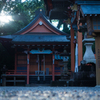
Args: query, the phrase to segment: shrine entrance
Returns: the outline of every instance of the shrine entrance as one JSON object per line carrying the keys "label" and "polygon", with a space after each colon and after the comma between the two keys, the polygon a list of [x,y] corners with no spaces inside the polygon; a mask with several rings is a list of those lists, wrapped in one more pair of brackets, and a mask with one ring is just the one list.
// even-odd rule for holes
{"label": "shrine entrance", "polygon": [[31,50],[30,53],[30,69],[29,67],[30,71],[30,75],[34,73],[34,75],[32,76],[30,76],[30,80],[35,80],[30,82],[30,83],[34,83],[35,81],[41,84],[48,80],[48,76],[49,77],[51,81],[52,75],[51,77],[52,71],[52,51],[51,50],[47,50],[41,49],[43,50],[37,49],[39,50]]}
{"label": "shrine entrance", "polygon": [[37,54],[37,62],[38,66],[37,64],[38,70],[39,71],[35,71],[35,75],[39,76],[38,77],[37,80],[40,81],[45,81],[45,55],[41,54]]}

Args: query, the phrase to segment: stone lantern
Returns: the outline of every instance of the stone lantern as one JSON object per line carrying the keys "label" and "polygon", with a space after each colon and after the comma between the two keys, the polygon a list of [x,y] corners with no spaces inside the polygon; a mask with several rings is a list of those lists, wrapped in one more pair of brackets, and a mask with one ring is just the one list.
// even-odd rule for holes
{"label": "stone lantern", "polygon": [[92,63],[96,64],[96,60],[93,52],[92,49],[93,42],[96,40],[92,38],[86,38],[83,40],[85,47],[86,45],[86,50],[84,56],[83,55],[83,60],[87,61],[85,62],[88,63]]}
{"label": "stone lantern", "polygon": [[68,52],[67,54],[66,47],[64,47],[64,49],[63,53],[60,54],[60,56],[63,56],[63,61],[64,69],[62,73],[61,74],[61,79],[64,79],[62,80],[69,78],[64,76],[69,76],[70,74],[68,71],[68,65],[67,67],[68,61],[69,56],[68,58],[69,54]]}

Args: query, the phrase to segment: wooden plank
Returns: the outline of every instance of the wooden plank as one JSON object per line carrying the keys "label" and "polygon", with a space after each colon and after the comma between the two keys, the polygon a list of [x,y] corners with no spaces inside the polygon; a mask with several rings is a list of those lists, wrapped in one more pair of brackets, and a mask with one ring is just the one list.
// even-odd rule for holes
{"label": "wooden plank", "polygon": [[50,55],[45,55],[45,71],[47,67],[48,69],[49,67],[49,71],[52,71],[52,54]]}
{"label": "wooden plank", "polygon": [[23,65],[27,64],[27,61],[19,61],[18,59],[18,64],[25,64]]}
{"label": "wooden plank", "polygon": [[29,71],[32,72],[34,72],[38,70],[38,63],[36,62],[37,60],[37,55],[35,55],[31,54],[30,57],[30,67]]}
{"label": "wooden plank", "polygon": [[25,80],[15,80],[17,81],[13,80],[6,80],[6,82],[25,82]]}
{"label": "wooden plank", "polygon": [[25,54],[26,55],[18,54],[18,59],[27,59],[27,55]]}

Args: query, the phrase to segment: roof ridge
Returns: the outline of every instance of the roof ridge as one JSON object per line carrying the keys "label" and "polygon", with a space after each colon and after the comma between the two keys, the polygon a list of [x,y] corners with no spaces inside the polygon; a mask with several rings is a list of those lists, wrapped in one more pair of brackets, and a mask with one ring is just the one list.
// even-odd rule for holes
{"label": "roof ridge", "polygon": [[49,26],[50,28],[51,26],[51,30],[52,28],[55,32],[56,35],[56,32],[62,34],[63,35],[70,36],[68,34],[61,31],[50,23],[47,19],[47,17],[43,14],[42,9],[40,9],[40,13],[26,26],[24,28],[13,34],[14,35],[20,34],[24,32],[30,28],[30,27],[36,23],[38,19],[42,17],[42,18]]}

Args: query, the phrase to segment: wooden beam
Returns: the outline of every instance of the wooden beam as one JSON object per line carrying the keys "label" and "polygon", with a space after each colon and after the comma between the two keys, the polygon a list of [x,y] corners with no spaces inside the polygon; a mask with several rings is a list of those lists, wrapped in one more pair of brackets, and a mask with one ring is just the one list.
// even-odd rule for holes
{"label": "wooden beam", "polygon": [[75,70],[75,49],[73,41],[74,41],[74,29],[72,28],[72,24],[71,26],[71,71],[74,72]]}
{"label": "wooden beam", "polygon": [[6,82],[25,82],[25,80],[6,80]]}
{"label": "wooden beam", "polygon": [[96,86],[99,86],[100,88],[100,36],[99,34],[96,38],[95,36],[95,45],[96,57]]}
{"label": "wooden beam", "polygon": [[16,86],[16,77],[14,77],[14,86]]}
{"label": "wooden beam", "polygon": [[55,74],[54,76],[55,70],[54,71],[55,68],[55,64],[54,66],[55,62],[54,51],[54,47],[53,49],[52,60],[53,61],[52,64],[52,81],[55,81]]}
{"label": "wooden beam", "polygon": [[29,83],[29,62],[30,58],[29,49],[27,51],[27,86]]}
{"label": "wooden beam", "polygon": [[39,54],[37,55],[38,63],[38,81],[40,81],[39,72],[39,68],[40,70],[39,65]]}
{"label": "wooden beam", "polygon": [[[80,66],[80,62],[82,61],[83,57],[83,52],[82,48],[83,50],[82,41],[82,32],[77,31],[79,32],[77,32],[78,39],[77,43],[78,41],[78,66]],[[78,22],[77,23],[78,29],[79,31],[79,26],[82,26],[82,23],[79,24],[80,14],[79,13],[81,12],[77,11],[77,16]]]}
{"label": "wooden beam", "polygon": [[45,80],[45,55],[43,55],[44,63],[43,61],[44,69],[44,82]]}

